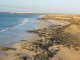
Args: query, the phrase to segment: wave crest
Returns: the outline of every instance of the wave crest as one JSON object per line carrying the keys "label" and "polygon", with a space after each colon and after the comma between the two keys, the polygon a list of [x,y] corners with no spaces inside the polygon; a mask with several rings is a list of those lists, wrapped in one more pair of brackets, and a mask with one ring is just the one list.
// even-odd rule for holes
{"label": "wave crest", "polygon": [[25,17],[22,21],[22,23],[13,27],[5,29],[1,29],[0,32],[3,32],[11,29],[12,28],[18,27],[23,25],[27,23],[28,21],[27,17],[26,19]]}
{"label": "wave crest", "polygon": [[24,19],[21,24],[20,24],[16,26],[13,27],[16,27],[26,24],[27,21],[28,23],[28,19],[26,18],[24,18]]}

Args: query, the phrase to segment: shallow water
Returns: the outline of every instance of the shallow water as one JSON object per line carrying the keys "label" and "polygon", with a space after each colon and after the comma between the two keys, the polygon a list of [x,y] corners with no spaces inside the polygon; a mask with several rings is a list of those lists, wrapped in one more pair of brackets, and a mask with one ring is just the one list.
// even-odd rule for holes
{"label": "shallow water", "polygon": [[24,37],[30,34],[25,31],[32,29],[37,29],[37,26],[36,26],[38,22],[38,21],[35,19],[41,15],[35,14],[0,14],[0,46],[4,46],[7,45],[17,42],[21,41],[20,40],[20,38]]}

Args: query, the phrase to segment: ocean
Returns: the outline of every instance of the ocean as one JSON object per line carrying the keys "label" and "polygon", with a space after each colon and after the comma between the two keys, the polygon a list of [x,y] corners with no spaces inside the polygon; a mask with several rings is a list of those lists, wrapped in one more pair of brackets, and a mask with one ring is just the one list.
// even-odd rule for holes
{"label": "ocean", "polygon": [[37,25],[38,21],[35,19],[41,16],[38,14],[0,14],[0,46],[4,46],[17,42],[19,42],[21,38],[26,36],[29,35],[31,35],[25,31],[28,31],[26,30],[37,29]]}

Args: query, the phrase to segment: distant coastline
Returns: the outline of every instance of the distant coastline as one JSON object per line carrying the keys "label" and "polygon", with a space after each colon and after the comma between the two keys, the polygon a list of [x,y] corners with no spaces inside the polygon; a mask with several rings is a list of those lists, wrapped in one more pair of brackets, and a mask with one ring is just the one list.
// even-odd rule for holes
{"label": "distant coastline", "polygon": [[43,13],[39,13],[31,12],[0,12],[0,14],[41,14]]}
{"label": "distant coastline", "polygon": [[[62,15],[73,16],[80,16],[80,14],[76,14],[66,13],[45,13],[33,12],[0,12],[0,14],[34,14],[47,15],[60,15],[58,16]],[[43,18],[38,18],[41,19]]]}

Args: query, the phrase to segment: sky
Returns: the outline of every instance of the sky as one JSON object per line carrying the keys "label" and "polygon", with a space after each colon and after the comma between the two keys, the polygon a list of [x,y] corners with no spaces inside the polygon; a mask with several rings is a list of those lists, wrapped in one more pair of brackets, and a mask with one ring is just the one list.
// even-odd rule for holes
{"label": "sky", "polygon": [[80,0],[0,0],[0,12],[31,12],[44,13],[69,13],[80,14]]}

